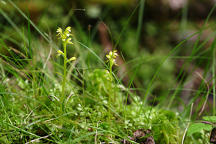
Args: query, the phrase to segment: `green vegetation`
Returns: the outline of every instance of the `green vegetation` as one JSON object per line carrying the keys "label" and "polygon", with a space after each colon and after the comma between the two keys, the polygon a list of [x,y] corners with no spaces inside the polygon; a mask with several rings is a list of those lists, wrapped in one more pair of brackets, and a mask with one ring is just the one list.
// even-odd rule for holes
{"label": "green vegetation", "polygon": [[[115,16],[110,14],[116,1],[103,1],[102,5],[106,4],[102,15],[98,16],[99,6],[93,4],[99,2],[94,0],[87,2],[70,2],[54,0],[55,5],[48,9],[50,3],[39,0],[30,2],[6,0],[0,2],[0,21],[0,69],[0,143],[6,144],[19,143],[71,143],[80,144],[119,143],[128,144],[132,143],[181,144],[197,144],[210,143],[210,138],[214,133],[214,128],[216,123],[215,108],[215,101],[216,97],[215,90],[215,22],[210,20],[216,5],[209,11],[204,23],[196,29],[193,23],[187,20],[187,4],[182,10],[182,19],[177,25],[174,20],[168,24],[160,25],[153,21],[144,22],[145,6],[154,5],[144,0],[140,0],[127,15],[122,17],[116,21]],[[72,9],[68,8],[70,4],[86,5],[86,12],[94,20],[97,16],[107,24],[98,21],[87,29],[85,18],[80,18],[77,12],[83,16],[85,11],[77,7]],[[172,30],[178,31],[180,26],[181,35],[177,42],[170,42],[169,36]],[[130,0],[124,2],[120,0],[116,5],[124,5],[131,4]],[[186,35],[186,30],[195,28],[193,32]],[[23,5],[33,8],[26,10]],[[133,21],[138,20],[134,29]],[[207,30],[208,36],[202,37]]]}

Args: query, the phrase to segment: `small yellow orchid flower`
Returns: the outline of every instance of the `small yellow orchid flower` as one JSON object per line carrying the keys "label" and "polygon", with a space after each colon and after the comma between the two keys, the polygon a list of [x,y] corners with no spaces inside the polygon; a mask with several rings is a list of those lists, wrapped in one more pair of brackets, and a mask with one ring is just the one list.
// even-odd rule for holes
{"label": "small yellow orchid flower", "polygon": [[58,38],[62,40],[63,43],[68,44],[74,44],[70,41],[72,40],[71,35],[72,37],[71,31],[71,27],[70,26],[68,27],[63,31],[62,28],[58,28],[56,32],[57,32],[57,34]]}
{"label": "small yellow orchid flower", "polygon": [[113,65],[116,65],[117,67],[116,58],[118,55],[117,50],[112,50],[114,51],[110,51],[109,54],[106,55],[107,59],[108,59],[107,62],[109,62],[109,70],[111,78],[111,80],[113,76],[112,75],[112,69]]}
{"label": "small yellow orchid flower", "polygon": [[75,61],[76,59],[76,57],[71,57],[67,62]]}
{"label": "small yellow orchid flower", "polygon": [[65,94],[65,88],[67,81],[66,83],[67,79],[66,80],[67,72],[67,63],[72,61],[76,60],[76,57],[71,57],[68,61],[67,56],[67,45],[69,44],[73,44],[72,41],[71,27],[70,26],[68,27],[64,30],[61,29],[63,28],[57,28],[57,36],[60,40],[61,39],[63,46],[64,51],[63,52],[60,50],[57,51],[58,55],[58,56],[62,55],[64,59],[63,72],[64,70],[63,74],[62,87],[62,93],[60,99],[61,104],[61,108],[62,112],[64,111],[64,107],[65,97],[66,99]]}
{"label": "small yellow orchid flower", "polygon": [[117,67],[116,59],[117,55],[118,57],[117,50],[112,50],[114,51],[110,51],[108,55],[106,55],[107,58],[109,63],[110,63],[111,66],[116,65]]}
{"label": "small yellow orchid flower", "polygon": [[60,56],[60,55],[64,56],[64,53],[60,50],[57,51],[58,55],[56,56]]}

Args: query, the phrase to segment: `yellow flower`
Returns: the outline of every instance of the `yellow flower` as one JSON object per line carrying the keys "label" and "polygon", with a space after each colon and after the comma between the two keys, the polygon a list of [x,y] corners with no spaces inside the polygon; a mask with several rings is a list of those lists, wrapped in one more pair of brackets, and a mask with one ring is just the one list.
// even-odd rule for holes
{"label": "yellow flower", "polygon": [[62,38],[62,29],[60,28],[58,28],[56,32],[57,32],[57,36],[60,38]]}
{"label": "yellow flower", "polygon": [[114,51],[110,51],[108,55],[106,55],[107,58],[111,65],[114,65],[112,64],[117,65],[116,60],[117,55],[118,57],[117,50],[112,50]]}
{"label": "yellow flower", "polygon": [[60,50],[57,51],[58,55],[56,56],[64,55],[64,53]]}
{"label": "yellow flower", "polygon": [[56,32],[57,32],[57,35],[60,40],[61,38],[63,42],[67,44],[74,44],[70,41],[72,40],[71,35],[72,37],[71,31],[71,27],[70,26],[68,27],[64,30],[64,33],[63,30],[60,28],[58,28]]}
{"label": "yellow flower", "polygon": [[66,42],[66,43],[71,44],[73,44],[71,40],[73,39],[69,38],[68,38]]}
{"label": "yellow flower", "polygon": [[71,57],[67,62],[75,61],[76,59],[76,57]]}

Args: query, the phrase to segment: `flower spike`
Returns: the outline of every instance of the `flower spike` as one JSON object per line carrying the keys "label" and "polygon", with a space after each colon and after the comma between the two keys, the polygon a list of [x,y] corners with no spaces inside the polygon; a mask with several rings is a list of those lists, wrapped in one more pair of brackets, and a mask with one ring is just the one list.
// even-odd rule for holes
{"label": "flower spike", "polygon": [[63,31],[62,28],[58,28],[56,32],[57,32],[57,35],[59,39],[62,39],[62,42],[68,44],[74,44],[70,41],[72,40],[71,35],[72,37],[71,31],[71,27],[70,26],[68,27]]}

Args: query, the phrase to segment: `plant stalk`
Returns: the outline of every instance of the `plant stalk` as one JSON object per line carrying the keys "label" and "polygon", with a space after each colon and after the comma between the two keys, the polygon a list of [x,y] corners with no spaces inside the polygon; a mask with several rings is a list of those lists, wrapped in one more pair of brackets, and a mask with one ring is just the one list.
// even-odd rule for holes
{"label": "plant stalk", "polygon": [[[113,81],[112,72],[112,67],[113,65],[111,61],[109,66],[111,67],[109,69],[110,73],[111,81]],[[109,120],[111,120],[111,110],[109,108]],[[111,95],[109,95],[109,103],[111,107],[111,103],[112,99],[111,101]]]}
{"label": "plant stalk", "polygon": [[213,116],[215,116],[216,100],[216,96],[215,85],[215,46],[213,49],[213,59],[212,57],[213,61],[212,71],[213,81]]}
{"label": "plant stalk", "polygon": [[64,53],[64,66],[63,67],[64,71],[63,75],[62,88],[62,93],[60,101],[61,105],[61,107],[62,113],[64,111],[64,107],[65,97],[65,92],[66,78],[66,74],[67,66],[66,68],[67,60],[67,59],[66,45],[68,44],[64,43],[63,43]]}

